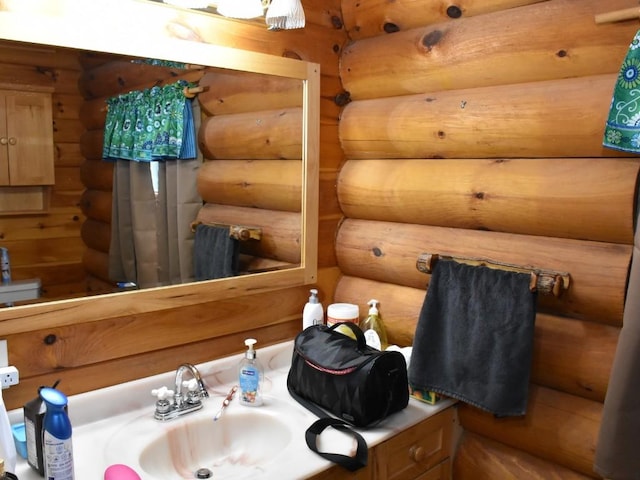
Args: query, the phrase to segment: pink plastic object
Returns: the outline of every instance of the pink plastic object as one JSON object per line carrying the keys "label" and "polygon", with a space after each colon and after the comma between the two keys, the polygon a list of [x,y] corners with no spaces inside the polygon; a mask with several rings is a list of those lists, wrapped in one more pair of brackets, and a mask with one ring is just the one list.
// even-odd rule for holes
{"label": "pink plastic object", "polygon": [[129,467],[125,465],[120,464],[116,464],[108,467],[105,471],[104,476],[104,480],[141,480],[141,477],[133,470]]}

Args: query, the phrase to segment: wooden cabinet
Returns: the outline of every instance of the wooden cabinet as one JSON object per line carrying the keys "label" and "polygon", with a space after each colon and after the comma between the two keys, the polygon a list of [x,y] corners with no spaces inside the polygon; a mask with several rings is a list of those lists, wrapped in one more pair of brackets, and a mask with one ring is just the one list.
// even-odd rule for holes
{"label": "wooden cabinet", "polygon": [[51,93],[13,90],[0,90],[0,186],[37,186],[54,184],[54,156],[52,109]]}
{"label": "wooden cabinet", "polygon": [[349,472],[341,467],[335,466],[313,477],[313,480],[420,480],[449,480],[451,475],[451,461],[454,418],[454,408],[450,407],[400,433],[371,449],[369,453],[369,461],[367,467],[354,472]]}

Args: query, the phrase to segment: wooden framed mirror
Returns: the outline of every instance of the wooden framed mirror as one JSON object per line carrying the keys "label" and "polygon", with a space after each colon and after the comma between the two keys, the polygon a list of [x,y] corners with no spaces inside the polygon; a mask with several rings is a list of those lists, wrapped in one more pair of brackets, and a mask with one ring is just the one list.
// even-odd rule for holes
{"label": "wooden framed mirror", "polygon": [[[34,326],[67,325],[89,318],[93,321],[129,314],[149,312],[276,289],[316,282],[317,266],[319,109],[319,65],[293,59],[240,50],[203,41],[197,32],[209,25],[204,15],[136,0],[84,2],[80,0],[64,0],[56,3],[36,1],[7,1],[0,3],[0,40],[36,45],[75,49],[133,57],[157,59],[298,80],[302,85],[302,155],[300,207],[300,263],[289,268],[230,278],[170,286],[2,309],[0,315],[4,332],[24,331],[24,321],[34,322]],[[119,301],[120,294],[129,296],[126,302]],[[119,8],[125,6],[128,15],[122,15]]]}

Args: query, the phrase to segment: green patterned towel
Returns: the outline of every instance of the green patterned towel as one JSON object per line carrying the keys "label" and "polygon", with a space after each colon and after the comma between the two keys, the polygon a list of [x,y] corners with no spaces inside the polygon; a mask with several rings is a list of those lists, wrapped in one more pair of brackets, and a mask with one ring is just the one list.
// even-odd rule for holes
{"label": "green patterned towel", "polygon": [[631,43],[627,54],[622,65],[614,90],[609,114],[604,135],[603,145],[610,148],[635,153],[640,153],[640,31],[638,31]]}

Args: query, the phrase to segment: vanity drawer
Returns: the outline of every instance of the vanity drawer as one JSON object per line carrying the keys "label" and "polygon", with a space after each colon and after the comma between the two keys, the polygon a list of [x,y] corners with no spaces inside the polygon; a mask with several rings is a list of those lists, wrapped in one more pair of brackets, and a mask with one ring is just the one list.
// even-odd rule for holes
{"label": "vanity drawer", "polygon": [[[438,472],[441,463],[451,455],[453,420],[453,408],[449,408],[427,419],[379,445],[375,448],[376,478],[388,480],[429,480],[443,478]],[[446,465],[442,465],[443,473],[447,470]],[[428,471],[435,467],[434,472]]]}

